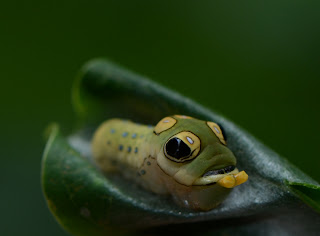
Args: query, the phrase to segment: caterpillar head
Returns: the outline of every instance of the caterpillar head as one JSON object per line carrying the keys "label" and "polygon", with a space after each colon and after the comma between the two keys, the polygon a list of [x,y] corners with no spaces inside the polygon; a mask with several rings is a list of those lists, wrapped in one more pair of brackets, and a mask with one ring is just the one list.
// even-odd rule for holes
{"label": "caterpillar head", "polygon": [[175,116],[163,118],[154,128],[154,132],[161,144],[161,148],[157,156],[157,160],[158,164],[163,171],[175,179],[179,183],[188,186],[194,186],[209,185],[217,183],[226,188],[232,188],[246,181],[248,177],[244,171],[239,172],[236,166],[236,159],[234,155],[226,145],[226,140],[220,126],[214,122],[198,120],[187,116],[175,115]]}

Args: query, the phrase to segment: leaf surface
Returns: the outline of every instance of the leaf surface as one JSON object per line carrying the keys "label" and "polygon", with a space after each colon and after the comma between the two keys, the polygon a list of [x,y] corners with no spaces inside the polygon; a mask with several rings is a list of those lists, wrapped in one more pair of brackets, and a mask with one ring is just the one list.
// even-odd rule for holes
{"label": "leaf surface", "polygon": [[[222,116],[205,108],[191,100],[142,77],[104,60],[93,60],[84,66],[73,88],[73,104],[78,117],[78,131],[66,137],[61,134],[57,125],[52,126],[50,135],[43,158],[42,172],[43,190],[50,209],[62,226],[75,235],[105,235],[109,233],[129,233],[146,231],[154,235],[169,231],[193,232],[205,235],[254,232],[259,235],[265,234],[316,233],[320,230],[320,216],[316,211],[320,212],[320,188],[319,184],[246,132]],[[91,161],[90,141],[94,130],[104,120],[115,117],[128,119],[145,124],[155,124],[163,117],[174,114],[183,114],[205,120],[217,122],[223,126],[228,140],[228,146],[237,157],[239,169],[247,172],[250,178],[246,183],[234,189],[228,197],[219,207],[208,212],[198,212],[176,206],[169,198],[151,193],[118,176],[106,176],[101,174]]]}

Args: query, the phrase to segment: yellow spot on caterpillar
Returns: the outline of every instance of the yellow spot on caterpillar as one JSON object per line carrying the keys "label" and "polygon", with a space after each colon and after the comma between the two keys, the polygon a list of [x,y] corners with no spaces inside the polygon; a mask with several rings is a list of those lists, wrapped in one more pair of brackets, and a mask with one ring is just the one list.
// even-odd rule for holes
{"label": "yellow spot on caterpillar", "polygon": [[174,118],[170,117],[166,117],[164,118],[160,121],[158,123],[155,127],[154,130],[154,132],[158,135],[162,132],[169,129],[175,125],[177,121]]}
{"label": "yellow spot on caterpillar", "polygon": [[213,122],[209,122],[208,120],[207,124],[209,127],[215,134],[219,139],[221,143],[224,143],[222,144],[226,145],[226,142],[224,138],[221,130],[218,124],[217,124]]}
{"label": "yellow spot on caterpillar", "polygon": [[194,143],[193,139],[187,136],[188,137],[186,137],[189,143],[192,144]]}
{"label": "yellow spot on caterpillar", "polygon": [[217,183],[221,186],[227,188],[231,188],[235,187],[236,181],[235,177],[232,175],[228,175],[218,181]]}
{"label": "yellow spot on caterpillar", "polygon": [[248,176],[245,171],[242,171],[235,175],[228,175],[221,179],[217,182],[220,186],[227,188],[232,188],[241,184],[247,181],[248,180]]}
{"label": "yellow spot on caterpillar", "polygon": [[183,115],[174,115],[175,118],[186,119],[194,119],[192,117]]}
{"label": "yellow spot on caterpillar", "polygon": [[246,182],[248,180],[248,176],[245,171],[241,171],[241,172],[235,175],[236,183],[236,185],[239,185]]}

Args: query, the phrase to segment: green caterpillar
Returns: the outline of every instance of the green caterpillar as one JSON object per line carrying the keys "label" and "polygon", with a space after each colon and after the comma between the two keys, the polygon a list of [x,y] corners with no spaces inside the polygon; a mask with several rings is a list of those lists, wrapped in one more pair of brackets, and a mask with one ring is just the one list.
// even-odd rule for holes
{"label": "green caterpillar", "polygon": [[159,194],[171,194],[177,203],[186,207],[193,209],[206,211],[215,207],[223,201],[232,188],[247,181],[248,176],[244,171],[239,172],[236,166],[236,159],[232,152],[227,148],[225,139],[219,125],[213,122],[208,122],[180,115],[163,118],[155,127],[138,124],[130,121],[118,119],[110,119],[101,124],[95,132],[92,142],[92,150],[95,162],[103,172],[120,172],[126,177],[133,179],[145,188]]}

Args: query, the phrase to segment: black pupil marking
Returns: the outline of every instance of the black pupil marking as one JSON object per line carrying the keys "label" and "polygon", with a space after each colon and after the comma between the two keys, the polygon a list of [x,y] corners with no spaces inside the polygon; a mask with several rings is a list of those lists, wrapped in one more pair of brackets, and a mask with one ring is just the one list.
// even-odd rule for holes
{"label": "black pupil marking", "polygon": [[176,137],[171,139],[167,142],[165,149],[166,147],[166,153],[171,157],[175,158],[179,160],[185,157],[188,157],[191,153],[191,149],[180,139]]}
{"label": "black pupil marking", "polygon": [[213,175],[222,174],[228,173],[234,170],[235,168],[235,166],[228,166],[226,167],[221,169],[215,170],[211,170],[205,173],[203,176],[204,177]]}

